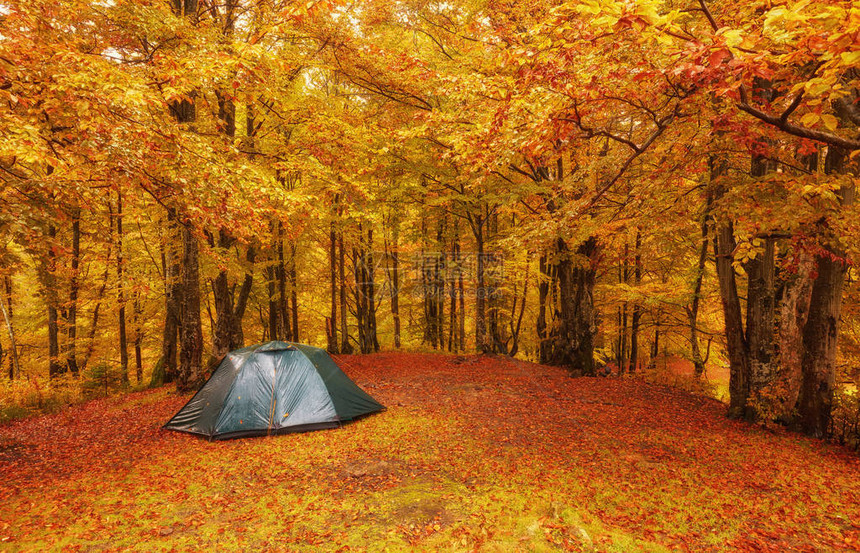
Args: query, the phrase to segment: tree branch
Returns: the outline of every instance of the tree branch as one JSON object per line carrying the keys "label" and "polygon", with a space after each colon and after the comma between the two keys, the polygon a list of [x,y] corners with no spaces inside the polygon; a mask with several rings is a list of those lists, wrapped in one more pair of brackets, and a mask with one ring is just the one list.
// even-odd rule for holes
{"label": "tree branch", "polygon": [[742,101],[736,106],[741,110],[791,135],[824,143],[833,146],[837,146],[850,151],[860,150],[860,140],[843,137],[833,133],[806,128],[789,122],[781,117],[771,115]]}

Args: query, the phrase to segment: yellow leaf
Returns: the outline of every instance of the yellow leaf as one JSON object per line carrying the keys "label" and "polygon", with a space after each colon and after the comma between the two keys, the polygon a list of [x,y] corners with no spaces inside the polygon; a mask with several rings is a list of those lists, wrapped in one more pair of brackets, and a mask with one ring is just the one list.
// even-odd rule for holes
{"label": "yellow leaf", "polygon": [[813,126],[818,122],[820,118],[820,114],[814,113],[808,113],[801,117],[801,123],[806,126]]}
{"label": "yellow leaf", "polygon": [[856,51],[850,52],[843,52],[840,56],[842,60],[846,65],[853,66],[857,65],[860,61],[860,50]]}
{"label": "yellow leaf", "polygon": [[817,96],[827,91],[831,86],[831,85],[819,79],[814,80],[806,84],[806,91],[808,95],[813,96]]}
{"label": "yellow leaf", "polygon": [[831,131],[835,131],[838,126],[838,119],[834,116],[830,114],[825,114],[820,117],[826,127]]}
{"label": "yellow leaf", "polygon": [[743,42],[742,31],[738,29],[731,29],[733,30],[726,31],[723,35],[726,41],[726,45],[730,47],[734,47],[738,46]]}

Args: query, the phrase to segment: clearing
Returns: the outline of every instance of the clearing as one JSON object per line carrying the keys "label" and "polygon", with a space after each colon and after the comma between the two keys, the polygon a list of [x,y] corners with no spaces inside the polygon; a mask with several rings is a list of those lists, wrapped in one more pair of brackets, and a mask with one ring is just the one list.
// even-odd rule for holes
{"label": "clearing", "polygon": [[778,434],[724,418],[725,406],[715,401],[630,379],[569,378],[563,370],[498,357],[385,353],[375,355],[338,357],[342,369],[389,410],[336,430],[213,443],[191,436],[158,429],[188,399],[162,389],[90,402],[55,415],[14,422],[0,428],[0,550],[137,550],[394,551],[510,551],[841,550],[860,549],[860,459],[839,448],[796,435]]}

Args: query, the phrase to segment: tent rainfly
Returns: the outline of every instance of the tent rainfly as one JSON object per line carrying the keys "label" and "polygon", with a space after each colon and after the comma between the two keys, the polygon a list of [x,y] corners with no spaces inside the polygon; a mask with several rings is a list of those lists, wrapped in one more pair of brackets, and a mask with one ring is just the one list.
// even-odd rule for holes
{"label": "tent rainfly", "polygon": [[324,350],[303,344],[273,341],[264,344],[238,349],[226,355],[204,385],[173,418],[163,426],[167,429],[201,435],[213,440],[306,431],[337,427],[343,423],[385,408],[347,377]]}

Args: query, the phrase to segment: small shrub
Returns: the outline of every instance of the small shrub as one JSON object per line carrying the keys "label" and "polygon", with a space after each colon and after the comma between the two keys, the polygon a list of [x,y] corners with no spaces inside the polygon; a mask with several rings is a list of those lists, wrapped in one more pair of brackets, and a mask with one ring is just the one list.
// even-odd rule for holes
{"label": "small shrub", "polygon": [[99,363],[86,371],[81,385],[84,395],[90,398],[95,397],[105,397],[118,390],[122,387],[123,383],[122,373],[120,369],[108,363]]}
{"label": "small shrub", "polygon": [[52,379],[41,377],[29,377],[12,381],[6,380],[0,382],[0,423],[33,415],[57,412],[66,406],[84,400],[81,392],[80,381],[72,375],[63,375]]}
{"label": "small shrub", "polygon": [[856,450],[860,450],[860,394],[855,387],[840,387],[835,391],[830,428],[830,434],[833,439],[841,444],[846,445]]}

